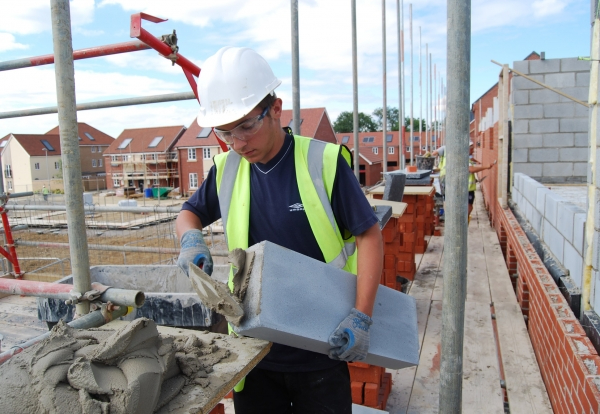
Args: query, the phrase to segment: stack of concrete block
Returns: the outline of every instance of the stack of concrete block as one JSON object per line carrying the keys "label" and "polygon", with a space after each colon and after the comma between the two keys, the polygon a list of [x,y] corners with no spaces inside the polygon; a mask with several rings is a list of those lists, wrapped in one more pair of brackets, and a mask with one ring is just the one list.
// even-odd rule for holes
{"label": "stack of concrete block", "polygon": [[[574,182],[585,183],[587,178],[588,128],[588,108],[524,78],[515,74],[512,80],[512,92],[511,96],[514,107],[513,141],[512,160],[514,171],[526,174],[540,182],[551,183],[565,183]],[[590,73],[590,62],[570,58],[565,59],[530,60],[513,62],[515,69],[541,82],[584,102],[588,100]]]}
{"label": "stack of concrete block", "polygon": [[[516,173],[514,177],[514,186],[512,190],[512,199],[538,236],[545,244],[559,263],[569,270],[570,276],[577,286],[581,287],[582,283],[584,264],[584,237],[586,217],[586,212],[530,177],[524,174]],[[600,263],[600,255],[596,255],[598,260]]]}
{"label": "stack of concrete block", "polygon": [[353,403],[381,410],[385,410],[392,385],[391,373],[386,373],[384,368],[359,362],[348,363],[351,381],[352,401]]}

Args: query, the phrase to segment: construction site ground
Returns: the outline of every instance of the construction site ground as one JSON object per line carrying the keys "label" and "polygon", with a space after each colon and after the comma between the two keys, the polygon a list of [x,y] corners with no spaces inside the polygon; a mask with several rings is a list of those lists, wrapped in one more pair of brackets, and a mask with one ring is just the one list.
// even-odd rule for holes
{"label": "construction site ground", "polygon": [[[505,263],[497,236],[490,224],[482,203],[482,194],[477,191],[476,202],[468,232],[467,295],[465,305],[462,408],[462,413],[506,413],[508,408],[510,413],[551,413],[552,410],[520,308]],[[391,413],[438,413],[440,376],[442,316],[443,262],[444,236],[430,238],[425,254],[416,256],[417,273],[407,292],[416,299],[420,345],[421,345],[419,366],[400,370],[386,370],[392,373],[393,383],[386,410]],[[44,332],[47,328],[44,323],[38,321],[35,298],[28,297],[8,296],[0,300],[0,332],[4,337],[2,350]],[[234,413],[232,400],[224,400],[226,413]]]}

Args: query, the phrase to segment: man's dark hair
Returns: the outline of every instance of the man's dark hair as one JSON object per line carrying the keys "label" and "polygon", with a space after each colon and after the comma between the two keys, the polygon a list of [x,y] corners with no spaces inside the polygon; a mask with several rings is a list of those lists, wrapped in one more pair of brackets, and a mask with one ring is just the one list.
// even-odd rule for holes
{"label": "man's dark hair", "polygon": [[[266,96],[258,105],[263,110],[274,103],[277,98],[275,92],[272,92],[272,95],[271,93]],[[267,116],[271,116],[268,113]]]}

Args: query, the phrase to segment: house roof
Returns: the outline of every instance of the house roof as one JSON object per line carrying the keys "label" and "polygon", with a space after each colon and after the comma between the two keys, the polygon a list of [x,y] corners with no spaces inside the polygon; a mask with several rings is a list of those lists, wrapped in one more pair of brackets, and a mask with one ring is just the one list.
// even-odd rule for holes
{"label": "house roof", "polygon": [[[111,145],[114,141],[114,137],[111,136],[91,126],[86,123],[78,122],[78,135],[80,139],[79,144],[80,146],[89,145]],[[45,134],[47,135],[59,135],[59,126],[57,126],[52,129]],[[90,136],[94,139],[90,139],[89,135]]]}
{"label": "house roof", "polygon": [[44,151],[45,146],[42,140],[46,141],[52,149],[47,151],[49,156],[61,155],[60,139],[59,135],[35,134],[11,134],[13,138],[19,142],[20,144],[30,156],[46,156],[46,151]]}
{"label": "house roof", "polygon": [[197,147],[218,146],[219,144],[218,139],[212,130],[212,128],[206,128],[199,126],[195,117],[192,122],[176,144],[176,148],[189,147]]}
{"label": "house roof", "polygon": [[[363,148],[359,150],[359,156],[363,159],[370,165],[380,163],[384,162],[383,161],[383,155],[381,151],[377,154],[373,153],[371,148],[367,149]],[[351,151],[354,152],[354,148],[352,148]]]}
{"label": "house roof", "polygon": [[[383,147],[383,142],[382,138],[383,136],[383,131],[378,131],[374,132],[359,132],[359,147],[374,147],[372,146]],[[336,139],[339,144],[343,144],[350,148],[354,148],[354,138],[353,133],[336,133]],[[387,143],[388,147],[389,145],[398,146],[399,141],[398,139],[399,135],[399,131],[387,131],[387,135],[392,135],[392,141]],[[347,142],[343,142],[345,141],[344,137],[348,137]],[[373,138],[373,140],[368,139],[368,138]],[[367,137],[367,142],[364,141]]]}
{"label": "house roof", "polygon": [[[104,151],[103,155],[127,153],[151,153],[149,152],[163,153],[171,151],[172,147],[186,130],[185,126],[181,125],[171,126],[131,129],[125,129],[109,147]],[[163,138],[158,140],[159,136]],[[124,142],[129,139],[128,143]]]}
{"label": "house roof", "polygon": [[[324,117],[331,126],[331,124],[325,108],[301,108],[300,113],[301,122],[300,129],[301,129],[300,133],[294,131],[295,134],[314,138],[317,132],[317,130]],[[288,126],[292,127],[291,123],[293,116],[293,110],[283,110],[281,117],[281,126],[284,127]]]}

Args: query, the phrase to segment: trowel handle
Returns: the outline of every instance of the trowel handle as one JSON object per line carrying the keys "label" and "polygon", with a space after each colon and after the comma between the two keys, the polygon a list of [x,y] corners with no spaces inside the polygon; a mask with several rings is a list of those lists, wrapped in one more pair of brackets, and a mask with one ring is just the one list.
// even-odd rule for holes
{"label": "trowel handle", "polygon": [[203,254],[199,254],[198,253],[192,262],[194,264],[204,271],[208,274],[211,275],[213,270],[211,266],[204,266],[208,261],[207,255]]}

